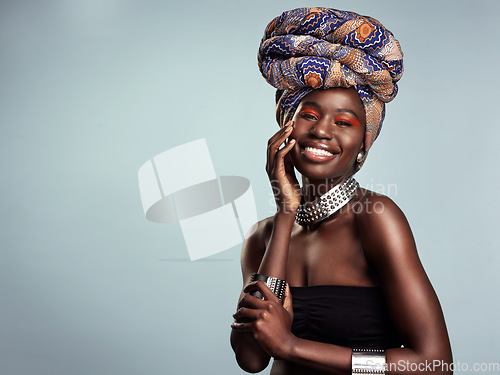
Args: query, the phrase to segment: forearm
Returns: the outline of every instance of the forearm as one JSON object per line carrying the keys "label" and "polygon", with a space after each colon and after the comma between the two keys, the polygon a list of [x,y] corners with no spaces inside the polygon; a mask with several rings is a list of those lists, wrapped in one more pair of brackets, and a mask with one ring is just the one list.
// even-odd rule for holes
{"label": "forearm", "polygon": [[258,273],[269,276],[272,276],[281,279],[285,279],[288,254],[291,232],[295,219],[294,213],[278,213],[274,216],[273,223],[274,221],[273,229],[266,251],[259,268]]}
{"label": "forearm", "polygon": [[451,351],[444,348],[434,350],[430,346],[426,352],[409,348],[395,348],[386,350],[386,375],[419,375],[423,374],[430,375],[449,375],[453,374],[452,367],[452,360]]}
{"label": "forearm", "polygon": [[345,375],[351,373],[351,349],[345,347],[313,341],[303,339],[293,336],[283,353],[279,358],[285,360],[296,363],[321,371],[333,374]]}
{"label": "forearm", "polygon": [[[351,373],[352,349],[344,347],[302,339],[294,337],[284,349],[282,354],[278,358],[296,363],[321,371],[334,374],[341,374],[345,375]],[[451,375],[453,371],[449,371],[452,360],[449,351],[443,350],[430,350],[426,352],[417,351],[409,348],[392,348],[386,350],[386,370],[385,375],[420,375],[423,373],[428,374]]]}

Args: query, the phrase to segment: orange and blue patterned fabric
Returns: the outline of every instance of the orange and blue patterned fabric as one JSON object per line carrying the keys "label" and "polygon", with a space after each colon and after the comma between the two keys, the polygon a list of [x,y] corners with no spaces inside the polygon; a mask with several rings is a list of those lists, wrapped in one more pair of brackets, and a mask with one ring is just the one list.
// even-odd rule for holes
{"label": "orange and blue patterned fabric", "polygon": [[363,103],[366,112],[365,155],[380,132],[385,113],[385,103],[391,101],[398,92],[397,82],[403,74],[403,54],[399,44],[391,32],[375,19],[352,12],[318,7],[315,8],[301,8],[285,12],[270,22],[266,28],[265,33],[260,45],[258,57],[259,69],[267,81],[276,88],[277,114],[278,123],[283,126],[291,119],[301,99],[315,89],[325,89],[335,87],[355,87]]}

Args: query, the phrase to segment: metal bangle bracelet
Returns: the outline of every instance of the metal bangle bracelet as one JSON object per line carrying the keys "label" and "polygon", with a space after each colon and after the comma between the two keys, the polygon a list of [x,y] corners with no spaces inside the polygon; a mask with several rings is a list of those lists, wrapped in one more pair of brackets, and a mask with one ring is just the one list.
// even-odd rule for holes
{"label": "metal bangle bracelet", "polygon": [[[268,276],[256,273],[253,273],[251,277],[250,282],[256,281],[260,280],[265,282],[266,284],[277,297],[282,301],[286,287],[287,282],[285,280],[279,279],[275,277]],[[256,291],[251,294],[259,298],[264,299],[264,298],[260,292]]]}
{"label": "metal bangle bracelet", "polygon": [[385,350],[373,349],[352,349],[352,374],[375,375],[381,375],[385,374],[386,358],[385,354]]}

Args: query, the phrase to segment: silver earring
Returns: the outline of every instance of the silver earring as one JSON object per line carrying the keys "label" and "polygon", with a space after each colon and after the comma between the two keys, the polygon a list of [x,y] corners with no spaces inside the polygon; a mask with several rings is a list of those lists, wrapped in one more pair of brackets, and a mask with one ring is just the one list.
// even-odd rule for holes
{"label": "silver earring", "polygon": [[363,159],[364,158],[364,154],[361,152],[359,152],[356,159],[359,164]]}

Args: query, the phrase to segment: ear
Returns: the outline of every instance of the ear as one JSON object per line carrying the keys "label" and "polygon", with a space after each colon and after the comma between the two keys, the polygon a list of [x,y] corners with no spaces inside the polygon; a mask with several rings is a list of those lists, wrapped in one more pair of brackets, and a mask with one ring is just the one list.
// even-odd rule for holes
{"label": "ear", "polygon": [[364,140],[363,140],[358,151],[358,153],[361,152],[364,154],[365,153],[365,149],[364,144],[365,144]]}
{"label": "ear", "polygon": [[[360,147],[356,156],[355,169],[355,170],[359,170],[360,166],[364,161],[366,157],[366,155],[364,147],[364,143],[363,141]],[[363,157],[360,157],[361,156]]]}

